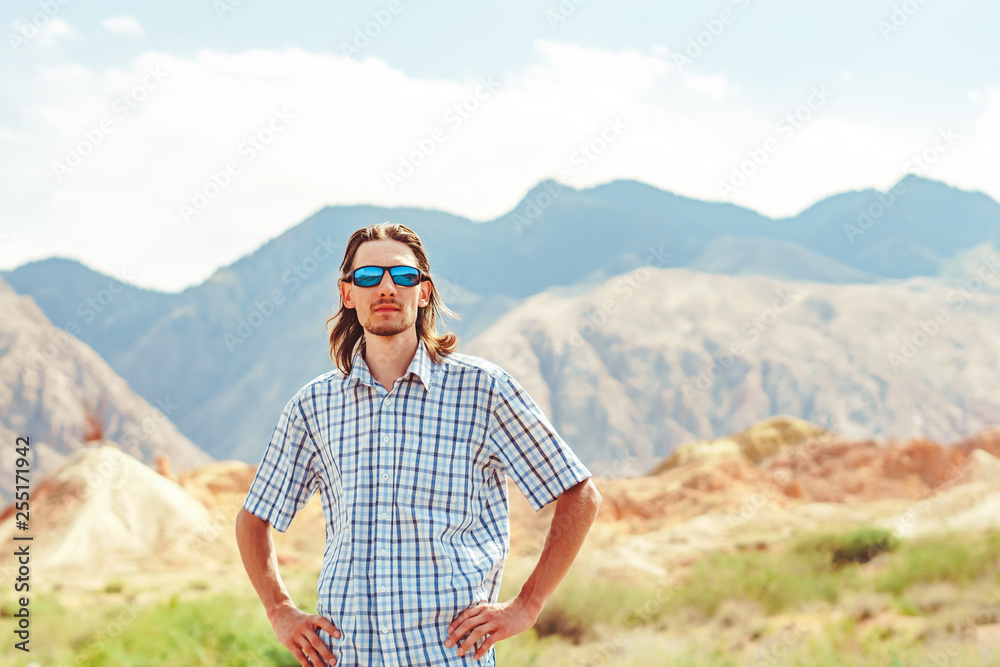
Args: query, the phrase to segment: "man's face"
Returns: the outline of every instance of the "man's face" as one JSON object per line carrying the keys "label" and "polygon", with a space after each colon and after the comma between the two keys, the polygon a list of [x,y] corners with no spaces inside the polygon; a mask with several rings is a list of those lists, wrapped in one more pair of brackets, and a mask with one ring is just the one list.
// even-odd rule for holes
{"label": "man's face", "polygon": [[[341,295],[344,307],[356,309],[359,322],[369,334],[381,336],[393,336],[406,331],[415,325],[419,307],[428,306],[432,286],[428,280],[413,286],[399,286],[394,283],[388,271],[385,271],[379,285],[368,287],[360,287],[351,283],[340,283]],[[394,240],[384,239],[364,242],[360,245],[354,259],[352,270],[365,266],[379,266],[390,267],[400,265],[416,267],[417,261],[411,249],[406,244]]]}

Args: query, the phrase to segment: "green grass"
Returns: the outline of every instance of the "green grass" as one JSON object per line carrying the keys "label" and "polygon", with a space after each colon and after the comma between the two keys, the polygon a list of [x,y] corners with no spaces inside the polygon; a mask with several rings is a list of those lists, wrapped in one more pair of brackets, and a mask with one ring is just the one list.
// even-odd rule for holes
{"label": "green grass", "polygon": [[656,588],[651,585],[649,589],[635,585],[624,585],[617,581],[598,580],[571,572],[557,590],[538,618],[535,628],[540,636],[559,635],[575,643],[596,638],[603,627],[623,627],[635,623],[633,616],[640,614],[652,604],[658,613],[660,607],[656,597]]}
{"label": "green grass", "polygon": [[789,552],[785,558],[778,558],[773,554],[756,552],[744,554],[715,554],[698,561],[691,571],[688,583],[679,590],[666,612],[689,610],[704,619],[714,617],[725,601],[734,599],[756,602],[768,615],[780,613],[814,600],[835,603],[841,591],[854,585],[849,581],[854,573],[849,571],[839,572],[827,564],[818,563],[814,555]]}
{"label": "green grass", "polygon": [[[532,630],[497,645],[500,664],[535,665],[619,665],[630,667],[665,664],[695,667],[760,664],[857,667],[924,664],[947,647],[949,617],[973,617],[982,605],[981,592],[1000,590],[1000,532],[896,542],[882,530],[864,528],[845,532],[805,534],[769,551],[705,554],[672,582],[637,576],[595,577],[585,554],[557,590]],[[23,667],[30,663],[92,667],[107,665],[220,667],[295,666],[297,662],[275,639],[258,600],[251,593],[206,595],[190,600],[176,598],[139,608],[125,601],[132,589],[122,582],[119,593],[99,595],[106,600],[81,610],[64,607],[53,594],[32,597],[32,653],[26,656],[6,645],[0,648],[0,664]],[[820,616],[820,628],[781,640],[788,627],[818,607],[847,614]],[[535,563],[530,559],[509,563],[501,598],[510,599]],[[949,667],[982,664],[974,644],[960,642],[957,655],[947,655]],[[296,597],[304,611],[315,607],[315,591]],[[0,605],[0,620],[7,621],[16,608],[7,597]],[[761,662],[757,653],[780,649],[780,657]],[[927,632],[905,631],[906,623],[926,624]],[[873,614],[849,611],[868,606],[877,609]],[[1000,665],[1000,647],[991,658]],[[888,617],[873,615],[888,609]],[[943,606],[927,603],[940,598]]]}
{"label": "green grass", "polygon": [[876,580],[876,590],[899,596],[908,588],[918,583],[937,582],[952,582],[964,588],[970,584],[993,576],[995,586],[997,574],[1000,570],[1000,532],[991,531],[980,536],[959,538],[954,536],[927,538],[903,544],[888,565],[887,571]]}
{"label": "green grass", "polygon": [[[1000,652],[995,651],[987,658],[973,645],[950,645],[950,639],[921,644],[898,637],[879,638],[859,632],[852,622],[826,624],[820,631],[803,635],[787,644],[778,632],[753,647],[731,651],[723,644],[704,637],[681,642],[676,635],[671,637],[653,633],[629,636],[623,641],[615,643],[609,637],[582,646],[552,637],[541,641],[530,631],[500,643],[497,648],[497,664],[522,665],[544,665],[548,667],[610,666],[619,667],[651,667],[665,665],[672,667],[744,667],[749,666],[802,667],[902,667],[945,664],[949,667],[980,667],[985,664],[998,664]],[[943,653],[947,662],[940,662]]]}
{"label": "green grass", "polygon": [[[861,528],[841,533],[822,532],[801,535],[785,547],[766,552],[718,553],[703,555],[676,587],[650,581],[638,583],[589,577],[575,568],[566,578],[541,615],[537,626],[541,635],[557,634],[576,643],[594,638],[601,627],[631,627],[660,623],[675,625],[712,619],[731,603],[744,603],[749,610],[757,606],[769,616],[800,611],[819,603],[836,606],[846,595],[889,593],[902,613],[919,615],[903,594],[912,586],[926,582],[949,581],[963,586],[982,581],[995,587],[1000,578],[1000,532],[901,543],[890,532],[877,528]],[[505,585],[504,595],[516,594],[517,586]],[[504,582],[511,583],[510,572]]]}
{"label": "green grass", "polygon": [[[90,658],[80,665],[174,665],[240,667],[252,665],[276,665],[293,667],[298,664],[291,654],[278,644],[256,598],[223,594],[192,601],[179,601],[175,599],[147,608],[125,624],[122,631],[101,641],[91,642],[77,649]],[[300,608],[307,609],[312,607],[300,603]]]}
{"label": "green grass", "polygon": [[690,610],[702,618],[713,618],[726,600],[743,600],[755,603],[771,615],[798,609],[809,603],[819,602],[836,604],[845,591],[863,590],[864,586],[863,573],[859,568],[847,565],[866,563],[879,554],[896,548],[897,542],[886,530],[864,528],[845,533],[818,533],[801,535],[786,548],[772,551],[728,554],[711,554],[698,561],[692,569],[687,585],[678,591],[670,611]]}
{"label": "green grass", "polygon": [[[122,666],[162,667],[181,665],[196,667],[242,667],[265,666],[296,667],[299,663],[277,642],[257,598],[244,595],[220,594],[195,600],[181,601],[176,598],[146,607],[136,607],[126,603],[110,603],[98,608],[90,606],[84,611],[62,607],[52,596],[40,596],[33,602],[31,653],[26,655],[7,646],[0,650],[0,665],[25,665],[36,660],[38,664],[71,665],[75,667]],[[296,601],[302,609],[314,609],[315,597]]]}
{"label": "green grass", "polygon": [[[816,599],[835,604],[842,590],[859,587],[855,568],[838,568],[832,564],[832,550],[822,551],[812,548],[792,549],[782,553],[759,552],[727,554],[723,553],[709,554],[697,561],[683,581],[670,582],[652,581],[629,582],[611,579],[596,579],[574,569],[562,583],[540,616],[537,625],[540,635],[559,634],[573,641],[593,638],[595,629],[604,626],[633,627],[676,618],[704,620],[714,617],[727,601],[740,601],[757,604],[770,615],[796,608]],[[506,594],[516,593],[515,589],[505,589]]]}

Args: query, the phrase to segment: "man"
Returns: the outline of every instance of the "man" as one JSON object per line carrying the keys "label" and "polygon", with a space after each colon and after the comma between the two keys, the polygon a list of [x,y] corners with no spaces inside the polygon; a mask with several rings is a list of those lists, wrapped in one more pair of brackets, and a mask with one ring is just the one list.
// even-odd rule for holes
{"label": "man", "polygon": [[[404,225],[384,223],[357,230],[349,241],[340,273],[341,306],[330,334],[331,356],[339,367],[304,386],[286,405],[237,519],[236,534],[243,562],[280,643],[293,653],[301,665],[396,665],[495,664],[493,644],[530,628],[574,560],[602,502],[588,472],[522,387],[501,368],[481,358],[457,353],[457,337],[436,334],[435,314],[448,311],[436,291],[421,240]],[[322,494],[327,536],[315,615],[298,610],[281,581],[269,526],[284,532],[296,513],[317,489]],[[509,517],[506,476],[511,477],[536,510],[555,500],[554,516],[539,561],[516,598],[498,602],[499,585],[509,546]]]}

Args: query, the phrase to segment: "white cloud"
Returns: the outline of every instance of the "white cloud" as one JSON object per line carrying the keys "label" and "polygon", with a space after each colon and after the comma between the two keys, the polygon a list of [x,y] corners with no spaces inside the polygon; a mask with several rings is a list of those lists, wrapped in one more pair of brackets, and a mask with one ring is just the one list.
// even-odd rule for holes
{"label": "white cloud", "polygon": [[142,36],[145,32],[141,24],[133,16],[124,15],[122,16],[108,18],[101,21],[101,25],[110,32],[117,35],[133,35]]}
{"label": "white cloud", "polygon": [[[953,128],[959,135],[953,146],[930,166],[929,177],[944,180],[959,187],[982,191],[1000,201],[1000,182],[996,165],[1000,163],[1000,87],[989,86],[980,92],[982,100],[976,107],[982,110],[977,119],[968,127]],[[933,146],[934,133],[932,129],[925,140],[926,146]]]}
{"label": "white cloud", "polygon": [[[505,214],[541,179],[568,174],[577,188],[620,178],[635,178],[686,196],[718,200],[718,183],[777,131],[776,125],[789,108],[752,108],[722,75],[709,73],[695,79],[676,70],[666,53],[610,52],[542,40],[536,61],[521,71],[459,82],[411,77],[370,56],[360,61],[294,49],[223,53],[205,50],[189,58],[148,52],[124,69],[94,70],[77,64],[40,68],[15,114],[0,135],[0,179],[8,186],[7,219],[18,220],[16,260],[11,245],[0,260],[9,264],[56,254],[74,255],[107,272],[126,270],[141,284],[175,290],[199,281],[328,204],[409,205],[446,210],[481,220]],[[901,177],[908,152],[920,148],[929,128],[883,127],[838,117],[833,103],[802,125],[730,199],[777,217],[792,214],[833,193],[853,188],[891,185]],[[985,183],[997,150],[977,147],[977,137],[993,136],[1000,125],[1000,93],[990,88],[988,108],[977,127],[934,172],[961,186],[969,182],[1000,197],[1000,183]],[[52,163],[65,162],[70,149],[90,153],[60,182]],[[179,206],[194,206],[195,192],[211,195],[210,205],[185,225]],[[401,160],[422,163],[395,188],[388,187],[385,174],[399,169]],[[276,109],[286,108],[293,118],[279,130],[269,127]],[[601,134],[610,120],[624,129],[603,145]],[[271,139],[258,150],[247,141],[251,134]],[[583,149],[602,149],[591,161],[581,159]]]}
{"label": "white cloud", "polygon": [[687,87],[693,91],[706,95],[719,100],[724,99],[731,91],[731,87],[724,76],[717,74],[704,76],[688,75],[684,76],[684,80]]}
{"label": "white cloud", "polygon": [[[60,39],[77,35],[78,31],[60,17],[37,13],[36,17],[41,16],[44,20],[30,24],[23,21],[14,21],[12,25],[13,29],[8,39],[16,37],[20,45],[20,39],[25,39],[30,42],[33,38],[42,48],[53,48]],[[15,53],[21,48],[18,44]]]}

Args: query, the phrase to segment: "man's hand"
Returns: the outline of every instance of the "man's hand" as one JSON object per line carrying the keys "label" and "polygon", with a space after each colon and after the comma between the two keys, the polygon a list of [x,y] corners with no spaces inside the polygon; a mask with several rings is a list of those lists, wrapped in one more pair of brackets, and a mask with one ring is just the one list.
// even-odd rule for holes
{"label": "man's hand", "polygon": [[507,602],[492,604],[483,602],[466,609],[457,616],[448,627],[449,635],[444,645],[448,649],[468,634],[467,639],[458,647],[458,655],[462,656],[471,649],[485,635],[486,640],[473,657],[478,661],[497,642],[514,636],[532,627],[537,619],[539,611],[530,609],[520,597]]}
{"label": "man's hand", "polygon": [[331,665],[336,664],[336,658],[316,632],[315,627],[321,627],[337,640],[342,636],[339,631],[327,618],[302,612],[296,607],[282,581],[278,569],[277,557],[268,523],[241,507],[236,519],[236,538],[244,565],[258,595],[279,642],[293,654],[302,667],[317,667],[325,662]]}
{"label": "man's hand", "polygon": [[524,584],[518,596],[509,602],[494,604],[481,602],[462,611],[448,627],[449,635],[445,642],[446,649],[456,645],[462,638],[468,636],[458,649],[458,655],[465,655],[482,637],[487,638],[474,656],[478,661],[496,643],[525,631],[534,625],[542,609],[572,564],[601,505],[601,496],[592,480],[588,478],[567,489],[558,498],[550,527],[538,563]]}
{"label": "man's hand", "polygon": [[315,629],[319,625],[333,637],[339,639],[341,634],[330,620],[320,615],[308,614],[291,605],[287,605],[279,608],[268,616],[279,642],[293,654],[302,667],[318,667],[323,664],[336,665],[336,659],[330,649],[321,639]]}

